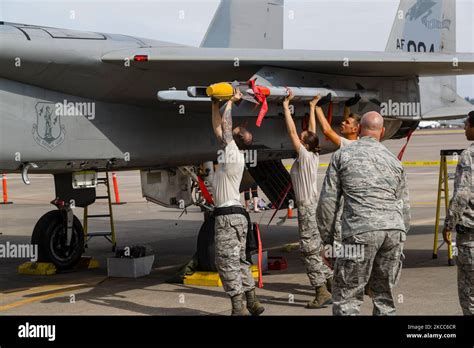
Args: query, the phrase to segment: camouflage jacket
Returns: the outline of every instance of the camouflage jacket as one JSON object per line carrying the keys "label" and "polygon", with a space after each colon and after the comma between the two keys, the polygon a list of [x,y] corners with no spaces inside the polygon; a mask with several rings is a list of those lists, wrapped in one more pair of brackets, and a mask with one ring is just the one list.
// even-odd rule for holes
{"label": "camouflage jacket", "polygon": [[334,153],[327,171],[322,188],[317,210],[318,227],[325,242],[331,244],[333,236],[339,207],[343,196],[341,224],[343,239],[356,234],[372,231],[383,230],[401,230],[408,233],[410,221],[410,211],[408,191],[405,172],[401,163],[385,146],[372,137],[364,137],[349,146],[342,148]]}
{"label": "camouflage jacket", "polygon": [[445,220],[445,227],[450,230],[453,230],[457,224],[459,224],[469,228],[474,228],[474,206],[472,192],[473,187],[472,182],[473,161],[472,157],[474,154],[474,143],[469,148],[463,151],[460,156],[456,169],[456,173],[454,185],[454,191],[453,196],[450,202],[447,216]]}

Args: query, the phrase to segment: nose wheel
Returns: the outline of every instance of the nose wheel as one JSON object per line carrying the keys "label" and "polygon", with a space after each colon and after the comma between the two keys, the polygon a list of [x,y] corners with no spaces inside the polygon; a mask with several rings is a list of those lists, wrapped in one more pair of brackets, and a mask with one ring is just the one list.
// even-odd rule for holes
{"label": "nose wheel", "polygon": [[64,209],[50,211],[42,216],[35,225],[32,236],[32,244],[38,244],[38,261],[43,262],[50,262],[54,264],[58,270],[64,270],[73,268],[79,261],[84,251],[84,231],[79,219],[70,212]]}

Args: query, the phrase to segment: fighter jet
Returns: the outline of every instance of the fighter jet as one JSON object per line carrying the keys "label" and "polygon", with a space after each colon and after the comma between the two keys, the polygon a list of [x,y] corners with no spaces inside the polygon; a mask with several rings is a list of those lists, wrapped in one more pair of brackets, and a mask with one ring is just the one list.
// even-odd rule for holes
{"label": "fighter jet", "polygon": [[[249,166],[250,173],[272,202],[276,202],[291,179],[280,160],[294,156],[281,112],[282,87],[291,86],[299,92],[294,104],[294,117],[303,122],[307,108],[308,92],[325,94],[333,126],[337,130],[342,117],[344,102],[358,94],[362,100],[354,107],[359,114],[375,109],[383,114],[386,122],[386,139],[406,137],[422,120],[462,117],[473,108],[456,94],[455,75],[474,74],[474,54],[456,52],[456,35],[455,0],[401,0],[385,52],[298,50],[283,49],[283,24],[286,13],[283,0],[222,0],[200,46],[194,47],[124,35],[80,31],[16,23],[0,22],[0,171],[7,173],[22,173],[25,183],[29,183],[28,172],[54,174],[56,193],[53,202],[57,208],[40,217],[33,231],[32,243],[39,244],[40,260],[52,262],[60,269],[74,267],[84,251],[83,225],[75,215],[75,208],[88,206],[96,200],[97,171],[141,170],[142,194],[149,200],[167,207],[184,207],[194,204],[205,205],[203,182],[212,180],[212,163],[217,158],[218,144],[212,131],[209,96],[196,93],[204,87],[223,82],[245,87],[246,98],[234,111],[234,123],[245,123],[254,134],[253,150],[258,154],[257,166]],[[321,136],[324,152],[331,152],[335,148]],[[257,98],[255,91],[267,91]],[[269,109],[260,114],[263,103]],[[257,127],[257,114],[263,117]]]}

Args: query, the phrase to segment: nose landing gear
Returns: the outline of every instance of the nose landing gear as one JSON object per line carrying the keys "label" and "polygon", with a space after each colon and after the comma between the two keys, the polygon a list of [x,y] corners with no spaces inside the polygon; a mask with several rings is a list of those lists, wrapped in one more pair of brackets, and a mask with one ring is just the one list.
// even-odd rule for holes
{"label": "nose landing gear", "polygon": [[58,207],[58,210],[52,210],[45,214],[39,219],[34,228],[32,238],[32,244],[38,244],[38,261],[43,262],[50,262],[54,264],[58,270],[63,270],[73,268],[79,261],[84,251],[84,233],[82,225],[78,218],[74,215],[71,206],[66,202],[57,199],[50,202]]}

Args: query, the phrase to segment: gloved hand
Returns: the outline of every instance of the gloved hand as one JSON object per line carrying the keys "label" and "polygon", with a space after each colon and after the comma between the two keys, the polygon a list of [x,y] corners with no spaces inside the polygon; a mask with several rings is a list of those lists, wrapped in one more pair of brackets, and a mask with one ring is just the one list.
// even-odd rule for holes
{"label": "gloved hand", "polygon": [[360,94],[356,93],[355,96],[349,99],[345,102],[345,106],[348,107],[350,107],[357,104],[360,100],[361,98]]}
{"label": "gloved hand", "polygon": [[329,101],[330,103],[332,99],[332,95],[330,92],[329,94],[323,97],[318,101],[317,106],[322,106],[329,103]]}

